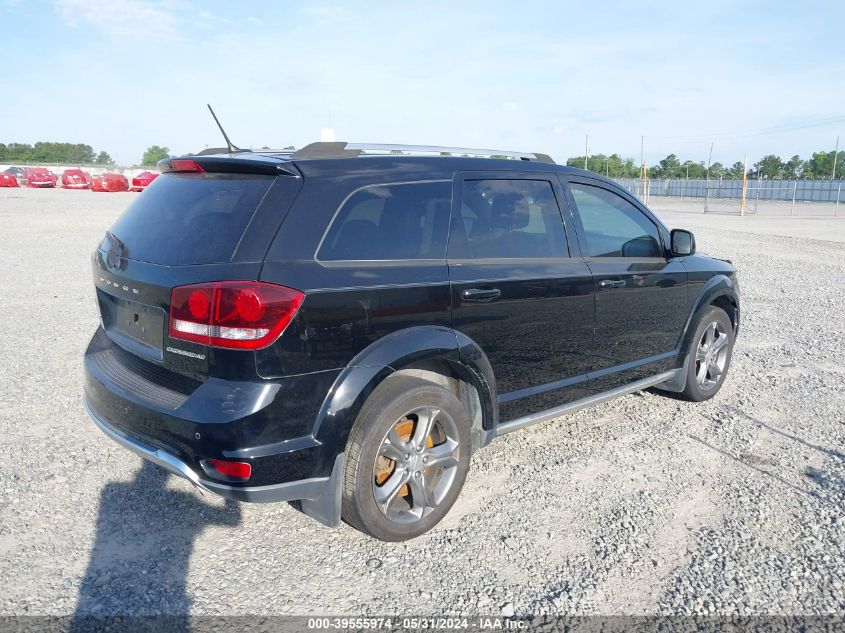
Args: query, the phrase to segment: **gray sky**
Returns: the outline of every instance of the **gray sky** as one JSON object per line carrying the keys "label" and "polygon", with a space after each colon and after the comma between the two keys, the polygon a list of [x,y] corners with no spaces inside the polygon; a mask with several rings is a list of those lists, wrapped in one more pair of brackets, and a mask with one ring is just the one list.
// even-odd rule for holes
{"label": "gray sky", "polygon": [[713,159],[730,164],[748,152],[751,163],[765,153],[808,156],[813,150],[832,150],[837,134],[845,135],[845,72],[843,34],[845,2],[794,3],[748,2],[669,3],[463,2],[257,2],[118,0],[0,0],[0,52],[5,62],[0,103],[0,142],[66,141],[87,143],[125,163],[138,162],[146,146],[159,143],[179,154],[222,143],[204,104],[211,101],[234,142],[244,147],[301,145],[318,139],[320,127],[333,126],[339,140],[454,145],[548,152],[559,161],[583,153],[587,133],[590,153],[616,152],[639,159],[641,135],[646,137],[646,158],[651,164],[673,151],[682,159],[704,160],[713,141]]}

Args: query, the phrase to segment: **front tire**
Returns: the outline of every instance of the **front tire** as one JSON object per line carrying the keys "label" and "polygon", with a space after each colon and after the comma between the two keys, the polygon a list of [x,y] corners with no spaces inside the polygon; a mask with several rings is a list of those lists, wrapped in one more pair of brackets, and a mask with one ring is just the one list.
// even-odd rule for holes
{"label": "front tire", "polygon": [[398,376],[384,381],[366,401],[353,427],[346,448],[347,457],[342,500],[342,515],[344,520],[363,532],[383,541],[404,541],[426,533],[443,518],[457,499],[468,473],[470,458],[470,424],[463,406],[453,394],[436,384],[417,378]]}
{"label": "front tire", "polygon": [[715,306],[711,306],[701,318],[691,341],[687,359],[687,375],[685,389],[679,394],[685,399],[697,402],[710,399],[720,390],[729,369],[734,341],[734,333],[732,323],[726,312]]}

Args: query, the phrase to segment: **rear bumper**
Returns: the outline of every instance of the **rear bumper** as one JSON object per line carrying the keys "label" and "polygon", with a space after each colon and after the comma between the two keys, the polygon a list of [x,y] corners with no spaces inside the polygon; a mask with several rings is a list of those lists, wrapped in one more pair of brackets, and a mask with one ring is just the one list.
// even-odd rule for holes
{"label": "rear bumper", "polygon": [[[344,443],[331,437],[320,440],[313,436],[314,422],[338,372],[324,372],[267,380],[245,375],[240,380],[211,377],[201,381],[184,378],[151,361],[144,361],[118,345],[99,327],[84,356],[85,379],[84,398],[87,407],[101,428],[105,426],[117,432],[116,440],[125,437],[147,449],[147,459],[157,456],[173,466],[174,460],[181,465],[176,471],[196,484],[199,479],[204,488],[230,497],[253,501],[290,500],[285,484],[306,481],[312,485],[330,477],[337,455],[344,451]],[[253,467],[250,481],[228,481],[209,472],[206,460],[215,459],[249,461]],[[236,357],[226,364],[231,374],[238,369]]]}
{"label": "rear bumper", "polygon": [[202,490],[239,501],[254,502],[275,502],[307,499],[311,500],[319,498],[330,484],[332,477],[321,477],[264,486],[244,487],[236,487],[202,478],[194,469],[173,454],[146,444],[130,436],[101,418],[91,409],[86,400],[85,405],[86,410],[100,430],[111,439],[145,459],[160,466],[171,473],[184,478]]}

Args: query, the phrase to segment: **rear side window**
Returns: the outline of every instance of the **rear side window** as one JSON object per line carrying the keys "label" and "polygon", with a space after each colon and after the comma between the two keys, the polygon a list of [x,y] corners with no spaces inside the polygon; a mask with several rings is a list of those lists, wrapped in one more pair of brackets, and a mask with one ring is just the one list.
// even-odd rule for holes
{"label": "rear side window", "polygon": [[352,194],[339,209],[318,251],[317,259],[322,261],[371,260],[444,259],[451,203],[451,181],[438,182],[389,184],[365,187]]}
{"label": "rear side window", "polygon": [[568,257],[563,224],[556,199],[550,182],[541,180],[521,180],[492,179],[488,180],[468,180],[463,182],[460,213],[453,220],[448,257],[459,259],[486,258],[545,258]]}
{"label": "rear side window", "polygon": [[637,208],[619,195],[598,187],[576,183],[570,183],[570,189],[583,226],[587,245],[588,257],[662,257],[658,228]]}
{"label": "rear side window", "polygon": [[157,178],[127,209],[109,230],[126,245],[128,259],[169,265],[223,263],[230,261],[238,244],[258,206],[273,182],[273,176],[234,174],[184,174],[166,173]]}

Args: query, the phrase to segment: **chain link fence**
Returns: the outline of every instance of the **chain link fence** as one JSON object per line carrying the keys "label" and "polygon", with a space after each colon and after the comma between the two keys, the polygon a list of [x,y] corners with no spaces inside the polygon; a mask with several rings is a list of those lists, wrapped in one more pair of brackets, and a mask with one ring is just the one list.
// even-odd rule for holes
{"label": "chain link fence", "polygon": [[[838,215],[840,202],[845,203],[845,180],[769,180],[747,180],[746,196],[746,213],[772,213]],[[640,199],[647,202],[656,198],[666,201],[673,199],[700,201],[705,212],[719,212],[736,213],[740,211],[743,184],[742,180],[648,179],[646,191],[641,179],[616,179],[619,184]]]}

